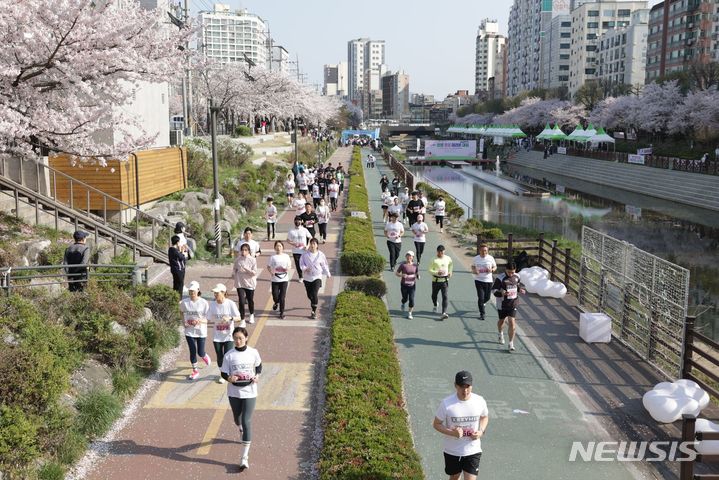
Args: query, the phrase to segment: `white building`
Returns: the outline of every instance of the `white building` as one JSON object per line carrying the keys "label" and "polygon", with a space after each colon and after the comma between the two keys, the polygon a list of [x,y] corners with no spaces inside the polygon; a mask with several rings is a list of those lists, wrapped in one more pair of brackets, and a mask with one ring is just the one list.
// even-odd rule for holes
{"label": "white building", "polygon": [[[350,99],[354,100],[359,98],[359,92],[364,91],[381,89],[380,82],[382,73],[381,66],[385,64],[385,42],[382,40],[373,40],[366,38],[359,38],[348,42],[348,88]],[[368,80],[375,83],[373,89],[371,85],[365,84]]]}
{"label": "white building", "polygon": [[632,13],[629,26],[615,28],[606,32],[599,38],[597,55],[598,61],[598,68],[595,77],[607,84],[643,85],[645,81],[649,10],[641,9]]}
{"label": "white building", "polygon": [[323,95],[330,96],[335,96],[346,97],[348,94],[348,66],[347,62],[340,62],[337,64],[324,65],[324,80]]}
{"label": "white building", "polygon": [[542,74],[542,87],[545,88],[555,89],[568,86],[569,81],[570,57],[572,28],[571,17],[568,13],[555,16],[551,21],[550,28],[542,37],[542,58],[541,62]]}
{"label": "white building", "polygon": [[282,45],[272,45],[271,53],[270,70],[273,71],[285,73],[287,74],[289,70],[289,53]]}
{"label": "white building", "polygon": [[499,26],[496,20],[485,19],[481,23],[478,30],[476,41],[475,80],[475,93],[486,92],[489,90],[489,79],[494,77],[497,82],[497,71],[497,67],[502,65],[502,56],[506,41],[505,37],[499,34]]}
{"label": "white building", "polygon": [[215,4],[212,12],[203,11],[199,13],[200,35],[199,46],[206,57],[219,60],[224,63],[228,62],[245,61],[244,54],[258,66],[267,66],[269,61],[269,47],[268,30],[266,22],[257,15],[249,13],[246,9],[231,11],[229,5],[221,4]]}
{"label": "white building", "polygon": [[647,9],[647,1],[596,1],[585,3],[574,8],[571,13],[572,19],[572,37],[571,41],[569,91],[572,95],[585,83],[589,80],[595,80],[598,69],[598,38],[611,29],[629,26],[632,13],[637,10]]}

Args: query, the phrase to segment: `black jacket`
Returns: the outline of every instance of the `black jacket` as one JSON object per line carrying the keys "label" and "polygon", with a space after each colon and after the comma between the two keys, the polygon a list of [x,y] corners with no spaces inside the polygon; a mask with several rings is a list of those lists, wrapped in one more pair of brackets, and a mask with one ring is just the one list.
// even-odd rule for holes
{"label": "black jacket", "polygon": [[186,265],[186,258],[184,254],[174,247],[170,247],[168,250],[168,254],[171,272],[175,272],[177,273],[185,271]]}

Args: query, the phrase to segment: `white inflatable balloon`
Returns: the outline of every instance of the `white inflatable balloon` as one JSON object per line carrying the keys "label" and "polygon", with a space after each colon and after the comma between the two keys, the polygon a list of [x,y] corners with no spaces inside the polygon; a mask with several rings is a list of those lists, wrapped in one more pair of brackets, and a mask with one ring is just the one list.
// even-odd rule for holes
{"label": "white inflatable balloon", "polygon": [[[705,441],[700,441],[695,444],[695,448],[699,454],[708,455],[715,455],[719,454],[719,440],[703,440]],[[719,432],[719,425],[706,419],[700,418],[696,420],[695,432]]]}
{"label": "white inflatable balloon", "polygon": [[709,395],[694,382],[690,380],[682,379],[672,383],[666,382],[661,382],[643,396],[643,405],[652,417],[660,423],[671,423],[680,419],[683,414],[697,415],[709,404]]}

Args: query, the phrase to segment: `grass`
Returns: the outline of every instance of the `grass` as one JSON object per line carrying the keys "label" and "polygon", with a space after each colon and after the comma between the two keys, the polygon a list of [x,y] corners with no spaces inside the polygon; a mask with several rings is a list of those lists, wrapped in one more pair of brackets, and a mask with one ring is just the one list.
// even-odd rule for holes
{"label": "grass", "polygon": [[78,411],[77,420],[77,427],[79,432],[91,439],[98,438],[105,434],[120,415],[122,411],[122,402],[110,392],[102,390],[94,390],[80,397],[75,404]]}

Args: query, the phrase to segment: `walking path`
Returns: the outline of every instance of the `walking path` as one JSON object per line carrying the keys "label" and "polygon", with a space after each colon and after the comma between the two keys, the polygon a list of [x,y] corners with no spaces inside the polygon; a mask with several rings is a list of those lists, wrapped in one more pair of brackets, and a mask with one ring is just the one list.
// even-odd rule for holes
{"label": "walking path", "polygon": [[[262,269],[256,291],[256,324],[248,326],[250,337],[249,344],[259,350],[263,366],[256,409],[253,419],[253,436],[250,454],[250,468],[242,473],[242,479],[311,479],[316,453],[316,440],[321,434],[319,419],[324,371],[321,360],[328,345],[328,330],[334,299],[339,289],[340,279],[338,275],[323,281],[317,320],[309,320],[310,310],[304,287],[296,279],[296,271],[288,287],[286,317],[283,321],[272,310],[269,275],[264,268],[273,250],[273,242],[262,241],[258,266]],[[208,368],[200,361],[201,376],[193,382],[186,380],[191,368],[184,338],[176,362],[156,389],[146,396],[144,402],[127,424],[106,446],[109,450],[86,478],[101,480],[147,479],[160,480],[237,478],[241,449],[238,430],[232,419],[226,394],[226,386],[216,383],[219,373],[212,345],[212,329],[209,330],[206,348],[214,363]],[[211,289],[217,282],[228,285],[228,296],[237,301],[231,274],[232,265],[193,264],[188,269],[185,281],[198,280],[204,297],[210,300]],[[327,243],[319,247],[327,257],[332,273],[339,273],[338,259],[341,236],[341,209],[337,210],[330,221]],[[294,217],[292,209],[281,212],[277,227],[277,240],[284,240]],[[338,162],[349,166],[351,148],[342,148],[329,159],[336,166]],[[169,272],[156,279],[157,283],[172,284]],[[255,234],[256,240],[265,237],[262,231]]]}
{"label": "walking path", "polygon": [[[453,381],[455,372],[466,369],[473,373],[475,381],[474,392],[484,396],[490,408],[490,419],[487,433],[484,438],[480,478],[552,480],[581,478],[585,480],[647,478],[639,475],[632,466],[617,462],[568,462],[572,441],[605,441],[603,430],[593,418],[604,413],[585,407],[575,393],[556,381],[552,366],[540,356],[531,341],[520,332],[515,340],[516,352],[508,353],[506,345],[497,344],[497,311],[488,305],[486,321],[479,321],[474,283],[469,267],[470,256],[448,244],[446,253],[454,260],[454,275],[450,281],[448,319],[441,322],[439,313],[432,313],[429,275],[423,275],[417,286],[414,320],[408,320],[400,308],[399,280],[388,268],[383,275],[388,287],[387,301],[393,324],[401,364],[410,423],[417,449],[421,457],[427,479],[444,479],[441,435],[432,428],[431,423],[440,400],[454,392]],[[382,173],[391,174],[383,161],[378,160],[378,168],[365,170],[376,241],[380,253],[387,255],[381,212],[379,179]],[[430,228],[420,270],[422,275],[442,240],[434,224],[433,214],[424,219]],[[410,235],[404,235],[401,257],[414,246]],[[529,309],[519,306],[518,327],[528,320]]]}

